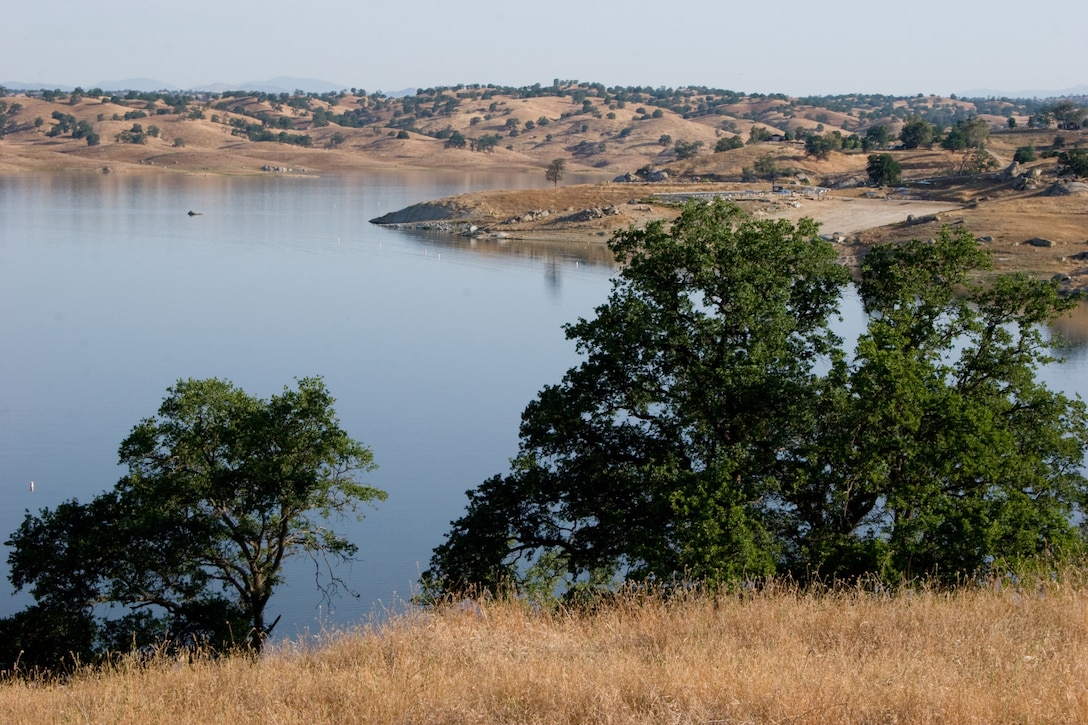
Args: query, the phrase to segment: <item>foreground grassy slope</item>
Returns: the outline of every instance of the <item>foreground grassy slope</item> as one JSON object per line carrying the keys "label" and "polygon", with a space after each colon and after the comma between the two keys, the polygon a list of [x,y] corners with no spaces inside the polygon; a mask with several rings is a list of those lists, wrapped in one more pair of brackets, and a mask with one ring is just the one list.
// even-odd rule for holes
{"label": "foreground grassy slope", "polygon": [[707,723],[776,722],[805,723],[1088,722],[1088,583],[1083,573],[1070,569],[1065,576],[1018,584],[1008,580],[953,592],[914,590],[891,595],[860,591],[808,595],[780,585],[738,596],[695,596],[665,604],[660,599],[631,597],[590,612],[545,613],[519,604],[461,604],[398,618],[381,628],[364,628],[327,637],[317,646],[282,645],[258,661],[242,657],[215,661],[127,661],[106,672],[85,674],[63,683],[20,680],[0,685],[0,719],[7,723],[75,722],[268,723]]}

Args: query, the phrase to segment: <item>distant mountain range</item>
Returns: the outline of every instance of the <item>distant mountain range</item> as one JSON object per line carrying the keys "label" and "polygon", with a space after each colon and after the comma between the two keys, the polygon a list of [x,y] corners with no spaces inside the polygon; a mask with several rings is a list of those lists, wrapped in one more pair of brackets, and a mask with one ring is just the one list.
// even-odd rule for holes
{"label": "distant mountain range", "polygon": [[[109,91],[132,90],[141,92],[174,91],[220,92],[232,90],[243,90],[270,93],[293,93],[297,90],[316,93],[337,92],[351,87],[324,80],[281,76],[266,80],[252,80],[239,83],[227,83],[219,82],[188,88],[184,88],[155,79],[147,78],[132,78],[117,80],[106,80],[83,87],[86,88],[99,88]],[[2,81],[0,86],[19,91],[45,89],[57,89],[68,92],[76,87],[71,85],[40,82]],[[411,88],[393,92],[385,92],[386,96],[397,97],[415,94],[416,88]]]}
{"label": "distant mountain range", "polygon": [[959,98],[1054,98],[1066,96],[1081,96],[1088,95],[1088,86],[1084,84],[1062,90],[1021,90],[1013,92],[982,88],[969,90],[956,94]]}

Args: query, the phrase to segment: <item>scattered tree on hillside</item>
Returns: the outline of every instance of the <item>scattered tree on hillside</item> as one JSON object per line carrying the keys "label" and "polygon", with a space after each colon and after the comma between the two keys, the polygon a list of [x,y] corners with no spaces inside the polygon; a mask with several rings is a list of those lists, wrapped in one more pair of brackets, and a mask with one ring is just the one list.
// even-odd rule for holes
{"label": "scattered tree on hillside", "polygon": [[[86,504],[70,501],[27,517],[9,540],[10,579],[17,589],[29,587],[36,600],[29,615],[0,623],[10,636],[4,647],[35,657],[63,647],[86,662],[109,649],[162,643],[182,645],[201,643],[215,648],[245,645],[258,650],[278,619],[268,622],[265,611],[287,558],[309,555],[319,570],[330,557],[350,559],[357,547],[327,527],[327,517],[357,512],[359,506],[385,497],[385,493],[357,481],[358,474],[374,469],[371,451],[341,430],[332,407],[333,400],[320,380],[308,378],[268,400],[256,398],[222,380],[182,380],[170,389],[156,416],[139,422],[120,446],[120,461],[129,471],[112,489]],[[329,569],[329,588],[340,583]],[[107,604],[128,613],[118,617]]]}
{"label": "scattered tree on hillside", "polygon": [[698,153],[699,149],[703,147],[704,143],[700,140],[693,141],[677,140],[674,144],[674,151],[678,159],[689,159],[695,157]]}
{"label": "scattered tree on hillside", "polygon": [[873,148],[882,149],[886,148],[892,139],[892,135],[886,125],[878,124],[867,129],[863,142],[862,148],[867,151]]}
{"label": "scattered tree on hillside", "polygon": [[814,157],[818,160],[827,160],[832,152],[837,150],[841,150],[843,141],[841,134],[838,131],[824,135],[811,135],[806,138],[805,143],[805,148],[806,154]]}
{"label": "scattered tree on hillside", "polygon": [[989,138],[989,127],[983,119],[976,117],[968,120],[959,121],[950,129],[941,143],[941,147],[949,151],[983,149]]}
{"label": "scattered tree on hillside", "polygon": [[423,580],[426,592],[438,594],[482,588],[555,591],[613,585],[617,580],[722,582],[785,573],[800,579],[935,575],[950,581],[985,569],[991,562],[1078,547],[1084,536],[1076,525],[1088,488],[1082,468],[1088,428],[1084,404],[1052,392],[1035,379],[1035,370],[1049,358],[1040,325],[1075,303],[1059,296],[1055,285],[1021,276],[999,278],[988,288],[973,287],[967,275],[989,263],[968,230],[943,231],[935,241],[876,248],[865,258],[859,290],[870,322],[851,357],[829,325],[849,276],[812,222],[749,221],[737,207],[689,204],[668,230],[662,222],[617,233],[610,243],[621,269],[609,298],[592,317],[565,328],[585,359],[557,384],[545,387],[523,412],[520,449],[510,474],[492,477],[470,492],[468,508],[435,552]]}
{"label": "scattered tree on hillside", "polygon": [[501,140],[500,136],[496,134],[485,134],[477,138],[470,140],[470,146],[472,150],[481,152],[492,153]]}
{"label": "scattered tree on hillside", "polygon": [[743,147],[744,143],[739,135],[734,134],[732,137],[724,137],[718,140],[714,149],[714,153],[719,153]]}
{"label": "scattered tree on hillside", "polygon": [[959,174],[977,174],[998,168],[1000,164],[994,156],[984,149],[979,148],[972,150],[968,150],[960,166]]}
{"label": "scattered tree on hillside", "polygon": [[1037,158],[1036,150],[1034,145],[1028,144],[1030,145],[1018,147],[1015,151],[1013,160],[1018,163],[1028,163],[1036,160]]}
{"label": "scattered tree on hillside", "polygon": [[777,164],[775,157],[769,154],[763,154],[754,161],[753,168],[754,174],[756,178],[772,181],[787,174],[787,170],[780,168]]}
{"label": "scattered tree on hillside", "polygon": [[935,131],[933,126],[918,116],[913,116],[907,122],[901,130],[899,137],[905,149],[915,149],[921,147],[929,148],[932,145]]}
{"label": "scattered tree on hillside", "polygon": [[147,134],[140,123],[134,123],[130,129],[119,133],[115,136],[115,140],[120,143],[137,144],[146,144],[147,140]]}
{"label": "scattered tree on hillside", "polygon": [[751,145],[769,140],[771,136],[769,129],[759,126],[754,125],[750,130],[748,139],[746,143]]}
{"label": "scattered tree on hillside", "polygon": [[901,180],[901,166],[890,153],[873,154],[868,157],[867,172],[870,181],[877,186],[886,186],[899,184]]}
{"label": "scattered tree on hillside", "polygon": [[1063,99],[1056,104],[1050,111],[1059,129],[1066,130],[1076,130],[1080,128],[1088,115],[1088,108],[1078,106],[1071,100],[1067,99]]}
{"label": "scattered tree on hillside", "polygon": [[56,137],[74,130],[77,126],[77,121],[74,116],[57,111],[53,111],[51,115],[57,123],[45,134],[50,137]]}
{"label": "scattered tree on hillside", "polygon": [[1050,128],[1052,121],[1050,113],[1040,112],[1030,115],[1028,121],[1028,128],[1033,129],[1045,129]]}
{"label": "scattered tree on hillside", "polygon": [[1088,150],[1080,148],[1062,152],[1058,154],[1058,172],[1061,174],[1070,174],[1080,177],[1088,177]]}
{"label": "scattered tree on hillside", "polygon": [[95,134],[93,125],[89,122],[84,120],[81,120],[76,123],[75,128],[72,129],[72,138],[79,139],[84,138],[88,138],[93,134]]}
{"label": "scattered tree on hillside", "polygon": [[546,170],[546,180],[552,182],[555,187],[563,179],[565,168],[565,160],[561,158],[556,158],[550,162]]}

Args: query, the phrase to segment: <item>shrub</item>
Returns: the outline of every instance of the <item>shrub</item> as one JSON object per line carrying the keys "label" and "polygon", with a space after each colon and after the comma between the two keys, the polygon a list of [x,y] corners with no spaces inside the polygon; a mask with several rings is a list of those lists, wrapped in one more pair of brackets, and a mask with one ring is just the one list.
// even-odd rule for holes
{"label": "shrub", "polygon": [[734,135],[730,137],[719,139],[716,144],[714,150],[715,153],[719,153],[734,149],[740,148],[744,146],[744,142],[739,135]]}
{"label": "shrub", "polygon": [[1016,163],[1026,163],[1034,161],[1037,159],[1036,151],[1033,145],[1017,147],[1013,159]]}

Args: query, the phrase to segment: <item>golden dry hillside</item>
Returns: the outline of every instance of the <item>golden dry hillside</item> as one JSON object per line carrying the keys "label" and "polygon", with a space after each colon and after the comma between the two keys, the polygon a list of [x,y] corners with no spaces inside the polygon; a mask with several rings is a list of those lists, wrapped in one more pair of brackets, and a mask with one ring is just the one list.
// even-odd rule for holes
{"label": "golden dry hillside", "polygon": [[[397,99],[358,90],[322,94],[234,92],[218,93],[117,93],[100,91],[7,93],[0,100],[0,173],[34,169],[96,169],[108,164],[116,171],[152,166],[225,173],[255,172],[266,166],[322,172],[381,167],[506,168],[543,167],[554,158],[566,159],[568,171],[597,172],[607,179],[651,164],[682,176],[709,175],[737,180],[765,154],[775,158],[782,169],[804,173],[816,181],[864,174],[866,155],[859,150],[819,161],[805,154],[804,142],[751,144],[727,153],[713,153],[718,144],[735,136],[745,143],[767,135],[772,139],[803,139],[806,135],[838,133],[843,138],[863,139],[874,127],[884,127],[893,139],[907,119],[920,114],[942,128],[967,118],[981,117],[993,131],[990,148],[1000,161],[1010,160],[1016,147],[1033,143],[1041,149],[1053,143],[1055,130],[1027,128],[1052,109],[1036,101],[968,101],[935,97],[838,96],[800,99],[708,89],[606,88],[600,84],[558,83],[550,87],[498,88],[475,85],[423,90]],[[939,152],[905,159],[906,178],[948,173],[960,163],[953,153]],[[98,143],[89,146],[87,135],[74,130],[83,121]],[[678,144],[689,144],[694,158],[683,159]],[[135,123],[145,135],[125,141]],[[1080,140],[1079,131],[1062,132],[1072,144]]]}
{"label": "golden dry hillside", "polygon": [[[601,185],[441,200],[420,217],[418,208],[390,221],[426,223],[456,221],[509,237],[607,237],[614,230],[676,213],[658,194],[665,192],[756,192],[745,204],[755,215],[816,218],[843,246],[843,256],[854,261],[874,242],[933,235],[942,223],[965,224],[994,249],[999,268],[1062,278],[1069,289],[1088,287],[1088,189],[1060,170],[1060,153],[1082,153],[1088,142],[1084,99],[1052,101],[863,95],[801,98],[706,89],[606,88],[602,85],[557,81],[552,87],[502,88],[474,85],[422,90],[398,99],[356,90],[322,94],[237,92],[176,94],[37,91],[0,97],[0,173],[64,172],[261,174],[266,173],[322,174],[398,168],[538,170],[544,187],[544,169],[555,159],[563,160],[565,175],[600,179]],[[906,149],[897,139],[907,123],[920,118],[945,135],[972,121],[984,128],[984,143],[948,151],[937,142]],[[868,163],[873,153],[888,155],[901,168],[901,186],[869,188]],[[1009,171],[1018,150],[1031,147],[1035,158]],[[813,152],[813,139],[832,142],[826,154]]]}

